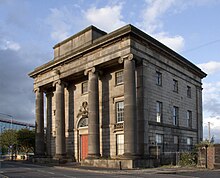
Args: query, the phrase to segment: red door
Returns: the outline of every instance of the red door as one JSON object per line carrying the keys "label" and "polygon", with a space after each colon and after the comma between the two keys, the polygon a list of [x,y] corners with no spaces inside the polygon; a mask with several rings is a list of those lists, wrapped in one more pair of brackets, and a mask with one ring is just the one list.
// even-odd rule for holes
{"label": "red door", "polygon": [[81,160],[85,159],[87,157],[88,153],[88,135],[81,135]]}

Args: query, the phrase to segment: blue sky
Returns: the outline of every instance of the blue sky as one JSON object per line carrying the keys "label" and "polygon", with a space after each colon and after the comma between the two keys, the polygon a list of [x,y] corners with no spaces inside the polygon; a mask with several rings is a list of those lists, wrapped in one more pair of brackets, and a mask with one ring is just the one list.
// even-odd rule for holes
{"label": "blue sky", "polygon": [[17,120],[25,121],[34,123],[34,106],[35,102],[33,90],[33,80],[26,75],[36,67],[45,63],[53,58],[53,46],[60,41],[70,36],[88,26],[93,25],[107,32],[110,32],[127,24],[132,24],[141,29],[182,55],[195,64],[202,68],[208,75],[203,81],[204,129],[204,137],[207,138],[207,123],[211,121],[211,135],[214,135],[218,140],[220,133],[220,71],[220,24],[219,20],[220,14],[220,0],[125,0],[51,0],[0,0],[0,113],[10,114]]}

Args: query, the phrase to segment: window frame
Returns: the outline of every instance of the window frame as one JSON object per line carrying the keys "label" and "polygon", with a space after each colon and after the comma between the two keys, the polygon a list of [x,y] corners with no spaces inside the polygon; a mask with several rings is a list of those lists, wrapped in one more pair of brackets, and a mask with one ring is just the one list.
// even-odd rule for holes
{"label": "window frame", "polygon": [[173,114],[172,112],[173,116],[173,124],[174,126],[178,126],[179,116],[179,107],[175,106],[173,106]]}
{"label": "window frame", "polygon": [[[122,70],[115,72],[115,84],[116,86],[124,84],[124,71]],[[120,75],[118,77],[118,74],[122,74]],[[120,80],[119,81],[119,79],[120,79]]]}
{"label": "window frame", "polygon": [[162,73],[158,71],[156,71],[156,83],[158,86],[162,86]]}
{"label": "window frame", "polygon": [[[193,138],[191,137],[187,137],[186,139],[186,143],[188,146],[192,146],[193,144]],[[188,143],[188,141],[189,141],[189,142]]]}
{"label": "window frame", "polygon": [[[81,93],[83,94],[87,94],[88,92],[88,81],[84,81],[86,82],[82,82],[81,85]],[[86,83],[87,86],[86,87],[84,86]],[[83,89],[87,88],[86,89],[86,90]]]}
{"label": "window frame", "polygon": [[164,136],[165,135],[156,133],[155,138],[156,145],[162,145],[164,142]]}
{"label": "window frame", "polygon": [[175,135],[174,134],[173,140],[174,138],[173,143],[174,145],[178,145],[179,143],[179,136]]}
{"label": "window frame", "polygon": [[192,128],[192,111],[191,110],[187,110],[186,115],[186,119],[187,127]]}
{"label": "window frame", "polygon": [[190,98],[191,98],[191,87],[189,86],[187,86],[187,97]]}
{"label": "window frame", "polygon": [[[116,123],[123,123],[124,121],[124,101],[120,100],[122,101],[117,101],[115,104],[115,111],[116,119]],[[123,103],[123,109],[121,112],[118,107],[120,103]],[[119,121],[119,118],[123,118],[121,119]]]}
{"label": "window frame", "polygon": [[179,93],[178,92],[178,80],[174,79],[173,80],[173,92]]}
{"label": "window frame", "polygon": [[[124,154],[124,134],[116,134],[116,155],[120,156]],[[118,143],[120,142],[118,141],[122,139],[119,139],[119,136],[123,137],[122,142]]]}
{"label": "window frame", "polygon": [[163,103],[159,101],[157,101],[156,104],[156,122],[161,123],[162,123],[163,113]]}

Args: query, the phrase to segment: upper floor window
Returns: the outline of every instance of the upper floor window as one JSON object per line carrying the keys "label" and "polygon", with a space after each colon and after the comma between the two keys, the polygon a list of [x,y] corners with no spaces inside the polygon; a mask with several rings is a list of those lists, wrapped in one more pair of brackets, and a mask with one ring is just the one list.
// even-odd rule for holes
{"label": "upper floor window", "polygon": [[192,111],[188,110],[186,114],[186,117],[187,127],[192,127]]}
{"label": "upper floor window", "polygon": [[178,124],[179,110],[179,108],[175,106],[173,108],[173,125],[177,126]]}
{"label": "upper floor window", "polygon": [[115,84],[118,85],[123,84],[124,80],[123,73],[123,71],[118,71],[120,72],[116,72],[115,75]]}
{"label": "upper floor window", "polygon": [[156,72],[156,84],[160,86],[162,86],[162,73],[158,72]]}
{"label": "upper floor window", "polygon": [[187,97],[190,98],[191,98],[191,87],[189,86],[187,86]]}
{"label": "upper floor window", "polygon": [[119,123],[124,121],[124,101],[118,101],[120,102],[116,102],[116,122]]}
{"label": "upper floor window", "polygon": [[156,116],[157,122],[162,122],[162,102],[157,101],[156,106]]}
{"label": "upper floor window", "polygon": [[174,79],[173,80],[173,90],[174,92],[178,92],[178,81]]}
{"label": "upper floor window", "polygon": [[88,93],[88,82],[86,81],[87,82],[83,82],[82,85],[82,94]]}

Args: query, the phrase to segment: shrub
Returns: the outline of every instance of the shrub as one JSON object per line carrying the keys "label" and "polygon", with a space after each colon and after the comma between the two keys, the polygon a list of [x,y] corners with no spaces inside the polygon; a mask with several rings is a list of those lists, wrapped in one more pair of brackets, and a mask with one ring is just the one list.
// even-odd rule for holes
{"label": "shrub", "polygon": [[182,166],[195,166],[197,161],[197,157],[196,154],[189,152],[183,152],[185,153],[181,153],[180,158],[179,165]]}

